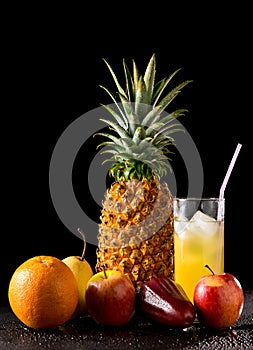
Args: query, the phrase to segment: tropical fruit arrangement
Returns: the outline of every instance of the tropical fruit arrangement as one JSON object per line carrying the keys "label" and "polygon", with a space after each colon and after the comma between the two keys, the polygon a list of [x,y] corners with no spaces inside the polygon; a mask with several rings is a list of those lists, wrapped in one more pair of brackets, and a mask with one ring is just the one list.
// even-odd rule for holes
{"label": "tropical fruit arrangement", "polygon": [[185,328],[191,326],[197,317],[204,325],[214,328],[226,328],[236,324],[242,312],[244,299],[243,290],[238,280],[232,275],[227,273],[216,275],[212,272],[199,281],[196,287],[193,303],[191,302],[184,290],[174,279],[174,248],[173,199],[169,186],[163,178],[171,169],[169,161],[172,152],[170,148],[174,143],[173,133],[181,129],[176,119],[186,113],[187,109],[177,109],[168,113],[165,110],[180,92],[192,80],[187,80],[168,90],[169,85],[179,69],[166,78],[156,81],[156,56],[152,55],[143,75],[139,73],[137,66],[134,60],[132,74],[124,59],[123,64],[125,83],[125,89],[121,86],[111,66],[104,60],[110,72],[117,89],[115,93],[102,86],[113,101],[113,105],[103,105],[111,118],[101,119],[107,126],[108,131],[95,133],[104,139],[98,147],[103,147],[101,152],[109,154],[107,161],[112,163],[108,171],[112,181],[104,196],[98,230],[98,245],[96,253],[96,263],[93,268],[85,258],[86,242],[84,231],[78,228],[84,244],[81,256],[69,256],[61,260],[52,256],[34,256],[22,263],[14,272],[9,283],[8,296],[11,310],[23,324],[32,328],[48,328],[57,327],[72,319],[78,319],[85,323],[85,315],[92,317],[96,325],[119,326],[129,323],[136,313],[154,322],[160,322],[170,327]]}

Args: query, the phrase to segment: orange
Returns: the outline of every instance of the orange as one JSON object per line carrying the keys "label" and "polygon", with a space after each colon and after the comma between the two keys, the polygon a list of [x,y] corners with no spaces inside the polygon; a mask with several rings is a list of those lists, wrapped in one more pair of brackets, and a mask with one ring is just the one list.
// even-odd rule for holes
{"label": "orange", "polygon": [[23,322],[26,326],[34,328],[46,328],[55,327],[61,325],[70,319],[78,304],[78,289],[77,282],[73,273],[69,267],[58,258],[50,256],[35,256],[22,263],[14,272],[9,283],[8,296],[9,302],[12,310],[19,320]]}

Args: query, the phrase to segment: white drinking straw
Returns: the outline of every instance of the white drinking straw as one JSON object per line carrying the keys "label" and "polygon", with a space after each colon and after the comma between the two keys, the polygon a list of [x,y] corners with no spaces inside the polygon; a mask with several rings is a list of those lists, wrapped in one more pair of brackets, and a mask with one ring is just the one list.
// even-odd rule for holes
{"label": "white drinking straw", "polygon": [[[233,168],[240,150],[242,146],[241,144],[238,144],[235,151],[231,161],[224,179],[222,185],[220,189],[219,198],[220,199],[218,205],[217,221],[221,221],[222,219],[224,207],[222,202],[220,200],[224,199],[224,194],[225,190],[228,180]],[[219,251],[217,254],[216,264],[216,268],[217,274],[220,270],[222,254],[221,250],[223,237],[221,234],[221,230],[220,229],[218,248],[219,246]]]}
{"label": "white drinking straw", "polygon": [[[224,194],[227,183],[233,168],[240,150],[242,146],[239,142],[238,144],[235,151],[231,161],[224,179],[222,185],[220,189],[219,198],[220,199],[224,199]],[[222,216],[221,213],[222,213],[221,206],[220,202],[218,208],[218,213],[217,217],[218,221],[220,221]]]}

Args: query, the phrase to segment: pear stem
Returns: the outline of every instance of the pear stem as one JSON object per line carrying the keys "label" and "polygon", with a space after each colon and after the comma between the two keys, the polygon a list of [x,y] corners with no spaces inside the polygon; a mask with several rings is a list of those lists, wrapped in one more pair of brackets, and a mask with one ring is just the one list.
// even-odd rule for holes
{"label": "pear stem", "polygon": [[80,228],[77,229],[77,230],[80,235],[81,233],[81,235],[83,239],[84,245],[82,254],[80,258],[80,261],[83,261],[85,257],[86,247],[86,239],[84,231]]}
{"label": "pear stem", "polygon": [[103,264],[103,270],[105,278],[106,279],[107,279],[106,270],[105,266]]}
{"label": "pear stem", "polygon": [[214,271],[208,266],[210,265],[205,265],[204,267],[208,268],[211,272],[214,276],[215,275]]}

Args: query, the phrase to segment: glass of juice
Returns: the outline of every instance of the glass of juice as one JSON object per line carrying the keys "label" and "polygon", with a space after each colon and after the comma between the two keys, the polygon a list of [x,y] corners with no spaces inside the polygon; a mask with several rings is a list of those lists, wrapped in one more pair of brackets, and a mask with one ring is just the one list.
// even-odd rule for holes
{"label": "glass of juice", "polygon": [[191,301],[193,301],[193,297],[194,289],[198,281],[202,276],[211,273],[204,265],[208,265],[216,274],[224,272],[224,219],[225,199],[213,198],[174,198],[174,242],[175,246],[174,267],[175,281],[179,283],[183,288]]}

